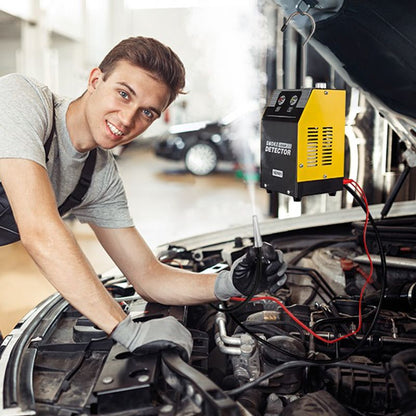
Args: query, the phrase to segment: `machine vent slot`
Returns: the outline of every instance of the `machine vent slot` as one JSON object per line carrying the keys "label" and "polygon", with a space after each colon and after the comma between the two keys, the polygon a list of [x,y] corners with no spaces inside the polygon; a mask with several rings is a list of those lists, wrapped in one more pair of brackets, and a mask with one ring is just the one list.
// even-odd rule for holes
{"label": "machine vent slot", "polygon": [[318,166],[318,153],[319,131],[318,127],[308,127],[307,144],[307,167],[314,167]]}
{"label": "machine vent slot", "polygon": [[332,165],[333,159],[333,127],[322,127],[322,165],[326,166],[331,165]]}

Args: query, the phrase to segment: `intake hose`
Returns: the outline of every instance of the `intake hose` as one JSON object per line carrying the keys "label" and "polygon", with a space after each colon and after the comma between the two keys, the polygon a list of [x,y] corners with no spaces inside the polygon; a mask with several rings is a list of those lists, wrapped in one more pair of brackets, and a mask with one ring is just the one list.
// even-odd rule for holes
{"label": "intake hose", "polygon": [[[407,282],[407,283],[399,285],[390,286],[385,292],[382,303],[382,307],[391,310],[409,312],[416,310],[416,282]],[[378,301],[381,293],[377,291],[365,297],[365,303],[370,304],[376,305]]]}
{"label": "intake hose", "polygon": [[395,354],[390,361],[390,376],[397,390],[399,401],[399,408],[403,415],[404,416],[409,415],[414,415],[414,411],[416,407],[416,391],[412,390],[411,387],[407,368],[407,364],[412,363],[416,363],[416,349],[408,349]]}

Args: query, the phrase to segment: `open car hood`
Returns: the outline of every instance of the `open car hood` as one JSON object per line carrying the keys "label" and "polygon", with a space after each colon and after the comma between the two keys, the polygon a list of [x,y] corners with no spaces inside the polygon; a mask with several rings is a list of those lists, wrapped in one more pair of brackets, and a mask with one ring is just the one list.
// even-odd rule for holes
{"label": "open car hood", "polygon": [[[286,17],[295,12],[297,4],[314,19],[316,26],[309,43],[342,77],[351,86],[356,87],[363,91],[367,99],[388,121],[408,147],[416,145],[416,108],[414,104],[416,97],[416,26],[413,21],[416,11],[416,3],[405,0],[392,1],[386,0],[318,0],[316,6],[308,10],[307,4],[316,2],[298,2],[298,0],[274,0],[282,8]],[[312,32],[312,20],[298,13],[289,22],[307,39]]]}

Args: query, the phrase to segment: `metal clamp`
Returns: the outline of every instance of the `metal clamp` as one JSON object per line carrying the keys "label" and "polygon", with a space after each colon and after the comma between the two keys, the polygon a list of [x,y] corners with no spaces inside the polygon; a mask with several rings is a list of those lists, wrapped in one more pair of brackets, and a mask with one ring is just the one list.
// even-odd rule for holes
{"label": "metal clamp", "polygon": [[[296,6],[296,10],[302,15],[306,14],[309,10],[319,4],[320,3],[316,0],[300,0]],[[306,6],[306,9],[304,10],[303,11],[301,7],[301,6],[303,2]]]}

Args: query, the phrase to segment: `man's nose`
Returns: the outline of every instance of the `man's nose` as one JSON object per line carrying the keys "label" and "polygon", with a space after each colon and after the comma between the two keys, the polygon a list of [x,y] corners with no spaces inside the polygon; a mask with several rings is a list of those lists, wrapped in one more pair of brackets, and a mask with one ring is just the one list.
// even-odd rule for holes
{"label": "man's nose", "polygon": [[131,127],[132,123],[133,125],[137,113],[137,109],[132,107],[128,107],[130,108],[124,108],[121,112],[120,110],[119,116],[121,123],[126,127]]}

